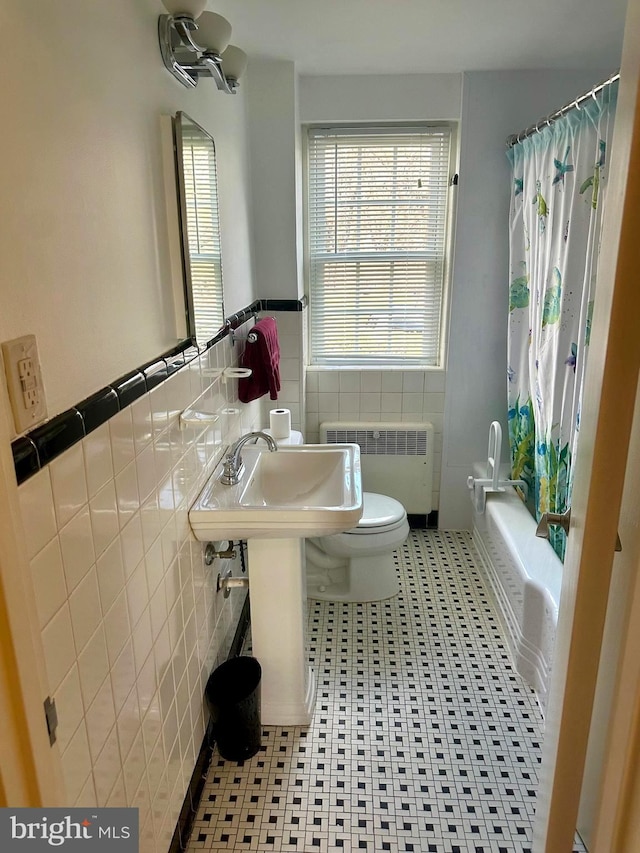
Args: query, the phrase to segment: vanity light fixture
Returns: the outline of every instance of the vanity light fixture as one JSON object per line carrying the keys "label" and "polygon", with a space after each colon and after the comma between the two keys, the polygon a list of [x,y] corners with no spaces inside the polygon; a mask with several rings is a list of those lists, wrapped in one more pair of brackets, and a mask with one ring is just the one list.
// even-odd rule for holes
{"label": "vanity light fixture", "polygon": [[223,16],[205,10],[207,0],[162,0],[168,14],[160,15],[158,23],[158,31],[161,54],[166,67],[186,88],[195,87],[200,77],[211,77],[215,82],[218,89],[228,94],[235,94],[238,87],[238,80],[244,71],[247,63],[246,53],[230,44],[231,26]]}

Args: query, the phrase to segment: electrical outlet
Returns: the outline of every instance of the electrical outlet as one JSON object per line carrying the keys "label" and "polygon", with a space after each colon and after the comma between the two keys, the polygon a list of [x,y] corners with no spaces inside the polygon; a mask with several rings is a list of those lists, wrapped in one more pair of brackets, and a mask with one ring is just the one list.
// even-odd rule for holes
{"label": "electrical outlet", "polygon": [[8,391],[17,433],[25,432],[46,418],[47,414],[45,397],[42,381],[35,336],[28,335],[2,343],[2,352]]}
{"label": "electrical outlet", "polygon": [[38,384],[33,359],[30,357],[19,360],[17,364],[19,377],[21,384],[23,400],[26,409],[30,409],[37,407],[39,399]]}

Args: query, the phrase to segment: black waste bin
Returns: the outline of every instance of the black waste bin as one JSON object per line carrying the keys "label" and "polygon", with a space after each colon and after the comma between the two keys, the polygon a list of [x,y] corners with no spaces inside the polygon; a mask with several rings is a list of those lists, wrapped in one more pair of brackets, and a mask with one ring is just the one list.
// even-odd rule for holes
{"label": "black waste bin", "polygon": [[250,758],[259,750],[261,743],[260,694],[261,668],[259,663],[255,658],[248,656],[240,656],[228,660],[214,670],[208,680],[205,690],[205,696],[213,724],[213,733],[221,756],[229,760],[240,761]]}

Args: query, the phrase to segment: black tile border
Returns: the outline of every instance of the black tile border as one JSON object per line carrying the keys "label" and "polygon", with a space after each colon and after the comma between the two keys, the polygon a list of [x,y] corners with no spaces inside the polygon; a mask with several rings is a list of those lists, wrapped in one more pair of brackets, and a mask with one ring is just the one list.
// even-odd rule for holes
{"label": "black tile border", "polygon": [[306,296],[298,300],[280,300],[258,299],[245,308],[226,318],[223,327],[217,335],[203,347],[198,348],[191,338],[186,339],[161,355],[124,375],[79,403],[23,435],[13,440],[11,444],[17,481],[20,485],[47,465],[54,459],[149,391],[156,387],[180,369],[230,334],[234,330],[264,310],[301,312],[307,305]]}
{"label": "black tile border", "polygon": [[38,453],[38,458],[41,468],[82,439],[85,435],[84,418],[78,409],[73,408],[58,415],[29,432],[28,437],[35,445]]}
{"label": "black tile border", "polygon": [[169,356],[165,359],[166,368],[168,377],[185,365],[186,361],[184,355],[181,353],[176,353],[176,354]]}
{"label": "black tile border", "polygon": [[79,404],[75,407],[83,418],[85,434],[88,434],[100,426],[120,410],[120,405],[117,392],[113,387],[107,387],[95,393]]}
{"label": "black tile border", "polygon": [[[290,300],[270,299],[262,300],[262,310],[269,311],[294,311],[301,312],[307,305],[307,299],[305,295],[299,300]],[[292,303],[296,307],[291,307]]]}
{"label": "black tile border", "polygon": [[40,465],[36,446],[29,437],[25,436],[15,440],[12,444],[12,450],[16,475],[19,484],[40,470]]}
{"label": "black tile border", "polygon": [[120,410],[125,408],[130,405],[146,393],[147,389],[145,377],[141,370],[135,370],[121,377],[110,386],[116,391],[118,397]]}
{"label": "black tile border", "polygon": [[149,391],[156,387],[167,379],[169,375],[166,362],[162,359],[158,359],[142,368],[141,372],[144,374],[147,390]]}
{"label": "black tile border", "polygon": [[[187,849],[194,822],[200,803],[202,793],[210,765],[215,742],[211,721],[209,721],[183,803],[168,853],[183,853]],[[247,593],[227,659],[231,659],[240,655],[246,637],[250,622],[250,613],[249,596]]]}

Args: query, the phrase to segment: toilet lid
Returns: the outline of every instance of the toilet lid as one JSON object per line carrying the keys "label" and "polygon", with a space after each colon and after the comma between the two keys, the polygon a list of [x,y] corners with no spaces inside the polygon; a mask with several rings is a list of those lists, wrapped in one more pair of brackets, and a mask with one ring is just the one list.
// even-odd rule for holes
{"label": "toilet lid", "polygon": [[356,528],[352,529],[348,533],[365,533],[378,528],[394,526],[402,523],[406,517],[405,509],[400,502],[391,497],[375,493],[363,492],[363,514]]}

